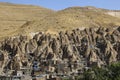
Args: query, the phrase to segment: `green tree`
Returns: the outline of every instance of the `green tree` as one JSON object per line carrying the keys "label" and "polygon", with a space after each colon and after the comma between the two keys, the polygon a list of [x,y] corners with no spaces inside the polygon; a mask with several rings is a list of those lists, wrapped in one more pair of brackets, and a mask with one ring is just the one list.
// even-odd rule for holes
{"label": "green tree", "polygon": [[120,62],[116,63],[114,63],[108,66],[108,68],[110,76],[109,77],[113,80],[120,80]]}

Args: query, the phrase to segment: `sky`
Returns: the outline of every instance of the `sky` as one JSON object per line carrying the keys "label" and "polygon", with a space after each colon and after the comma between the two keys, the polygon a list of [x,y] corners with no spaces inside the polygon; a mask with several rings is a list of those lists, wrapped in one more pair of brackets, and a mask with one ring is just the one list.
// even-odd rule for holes
{"label": "sky", "polygon": [[0,0],[0,2],[7,2],[11,3],[24,4],[36,5],[41,6],[47,8],[49,8],[55,10],[59,10],[70,7],[75,6],[94,6],[100,8],[110,9],[113,10],[113,9],[116,10],[120,10],[120,0]]}

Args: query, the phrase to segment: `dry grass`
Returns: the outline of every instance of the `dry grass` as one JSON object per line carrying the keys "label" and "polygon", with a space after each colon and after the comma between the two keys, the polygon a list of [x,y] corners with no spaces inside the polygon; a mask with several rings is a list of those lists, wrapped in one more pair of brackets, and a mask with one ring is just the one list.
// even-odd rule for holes
{"label": "dry grass", "polygon": [[120,18],[119,18],[106,14],[109,10],[104,9],[100,9],[93,7],[73,7],[65,9],[60,11],[55,11],[57,12],[48,9],[36,6],[28,5],[17,5],[5,3],[0,3],[0,38],[21,34],[28,34],[31,32],[45,31],[47,33],[55,34],[59,31],[71,30],[72,29],[79,27],[97,27],[101,26],[106,27],[112,26],[113,27],[115,25],[120,25]]}
{"label": "dry grass", "polygon": [[101,12],[103,11],[99,10],[98,11],[96,10],[78,7],[71,7],[73,8],[68,8],[64,10],[59,11],[55,13],[52,15],[48,16],[41,20],[37,21],[35,21],[31,23],[26,27],[27,29],[24,28],[26,31],[29,27],[29,31],[33,30],[36,31],[46,31],[51,30],[55,32],[67,30],[69,30],[79,27],[99,27],[101,26],[106,27],[110,27],[112,26],[113,28],[113,25],[120,25],[120,19],[113,16],[111,16],[107,14],[103,13],[106,11]]}
{"label": "dry grass", "polygon": [[[39,20],[40,20],[46,16],[53,14],[55,11],[48,9],[36,6],[28,5],[19,5],[7,3],[0,3],[0,39],[4,37],[16,35],[14,34],[18,34],[18,32],[17,32],[21,26],[22,26],[26,23],[30,21]],[[17,33],[14,33],[15,32]]]}

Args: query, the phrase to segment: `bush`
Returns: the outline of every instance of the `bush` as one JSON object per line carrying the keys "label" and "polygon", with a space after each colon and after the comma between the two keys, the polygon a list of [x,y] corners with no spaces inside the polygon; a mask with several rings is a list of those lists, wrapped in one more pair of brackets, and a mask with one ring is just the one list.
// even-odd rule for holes
{"label": "bush", "polygon": [[91,72],[90,70],[89,70],[85,72],[84,72],[83,76],[85,77],[81,80],[120,80],[120,62],[119,62],[117,63],[116,63],[109,65],[105,68],[98,68],[96,67],[92,68]]}

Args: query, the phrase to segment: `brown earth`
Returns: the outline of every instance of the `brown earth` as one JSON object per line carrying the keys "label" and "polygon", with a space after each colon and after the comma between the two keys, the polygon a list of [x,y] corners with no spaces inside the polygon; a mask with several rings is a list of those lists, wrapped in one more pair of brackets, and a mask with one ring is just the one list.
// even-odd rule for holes
{"label": "brown earth", "polygon": [[20,34],[24,35],[29,35],[30,32],[40,32],[38,31],[48,32],[52,34],[56,34],[60,31],[70,30],[74,29],[78,27],[101,27],[99,26],[106,27],[112,27],[120,25],[120,18],[119,13],[120,11],[110,10],[97,8],[89,6],[85,7],[71,7],[63,10],[57,11],[55,11],[41,7],[37,6],[29,5],[22,5],[7,3],[0,3],[0,39],[4,39],[3,38]]}

